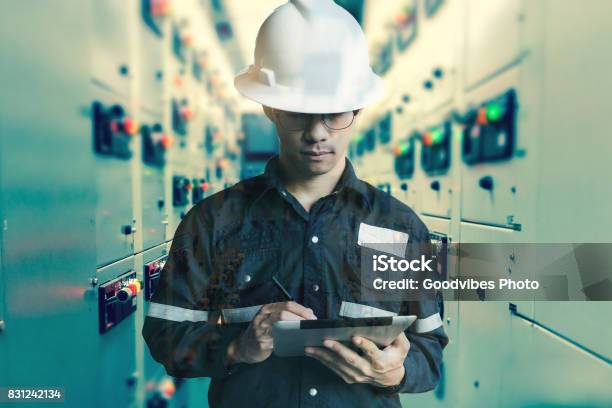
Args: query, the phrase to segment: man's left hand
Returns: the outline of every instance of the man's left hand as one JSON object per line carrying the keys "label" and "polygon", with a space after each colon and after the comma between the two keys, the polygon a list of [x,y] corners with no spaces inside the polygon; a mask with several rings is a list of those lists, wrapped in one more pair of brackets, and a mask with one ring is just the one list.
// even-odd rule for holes
{"label": "man's left hand", "polygon": [[353,343],[363,351],[363,356],[338,341],[330,340],[324,340],[324,347],[305,347],[305,354],[315,358],[335,372],[347,383],[367,383],[381,387],[397,386],[402,380],[405,374],[404,361],[410,348],[410,343],[403,331],[392,343],[383,349],[379,348],[374,342],[362,337],[353,337]]}

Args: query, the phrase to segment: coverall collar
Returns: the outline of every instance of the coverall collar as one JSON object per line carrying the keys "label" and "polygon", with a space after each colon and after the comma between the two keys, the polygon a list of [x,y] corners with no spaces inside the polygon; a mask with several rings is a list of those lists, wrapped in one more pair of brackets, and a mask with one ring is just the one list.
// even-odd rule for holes
{"label": "coverall collar", "polygon": [[[358,178],[350,161],[345,156],[345,168],[339,180],[333,190],[332,194],[340,193],[346,190],[357,193],[369,209],[371,209],[371,204],[367,192],[367,187],[363,181]],[[265,182],[265,187],[255,200],[256,201],[267,192],[271,189],[276,189],[280,192],[287,191],[281,182],[280,173],[280,163],[279,156],[277,155],[268,160],[263,174]]]}

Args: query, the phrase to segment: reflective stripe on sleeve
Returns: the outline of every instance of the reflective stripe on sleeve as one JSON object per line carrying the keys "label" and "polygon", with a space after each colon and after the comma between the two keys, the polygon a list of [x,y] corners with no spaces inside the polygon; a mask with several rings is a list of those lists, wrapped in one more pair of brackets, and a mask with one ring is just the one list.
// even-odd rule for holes
{"label": "reflective stripe on sleeve", "polygon": [[188,309],[175,306],[151,302],[149,305],[147,316],[178,322],[186,321],[199,322],[208,320],[208,311]]}
{"label": "reflective stripe on sleeve", "polygon": [[418,333],[422,333],[432,331],[441,326],[442,326],[442,320],[439,313],[434,313],[436,314],[431,315],[426,318],[418,319],[409,327],[409,331]]}
{"label": "reflective stripe on sleeve", "polygon": [[258,305],[254,306],[240,308],[230,309],[222,309],[222,315],[224,323],[239,323],[250,322],[261,308],[264,305]]}
{"label": "reflective stripe on sleeve", "polygon": [[396,313],[366,305],[344,301],[342,301],[339,312],[339,316],[352,318],[373,317],[398,316]]}

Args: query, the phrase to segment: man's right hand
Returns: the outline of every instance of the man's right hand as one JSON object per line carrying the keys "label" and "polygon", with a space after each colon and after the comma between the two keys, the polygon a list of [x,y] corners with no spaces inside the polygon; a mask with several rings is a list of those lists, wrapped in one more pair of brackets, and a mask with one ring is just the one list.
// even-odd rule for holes
{"label": "man's right hand", "polygon": [[248,327],[240,336],[232,341],[227,350],[227,360],[228,366],[237,363],[246,363],[251,364],[263,361],[269,357],[273,349],[272,326],[274,322],[282,320],[313,320],[317,319],[312,310],[292,301],[286,302],[273,303],[264,305],[253,318]]}

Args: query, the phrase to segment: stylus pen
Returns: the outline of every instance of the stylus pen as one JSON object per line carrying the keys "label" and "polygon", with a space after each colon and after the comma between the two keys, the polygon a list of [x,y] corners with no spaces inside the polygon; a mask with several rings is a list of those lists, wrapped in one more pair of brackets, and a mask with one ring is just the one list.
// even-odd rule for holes
{"label": "stylus pen", "polygon": [[293,301],[294,299],[291,295],[278,280],[275,275],[274,277],[273,275],[272,279],[274,282],[280,289],[287,298],[289,301]]}

